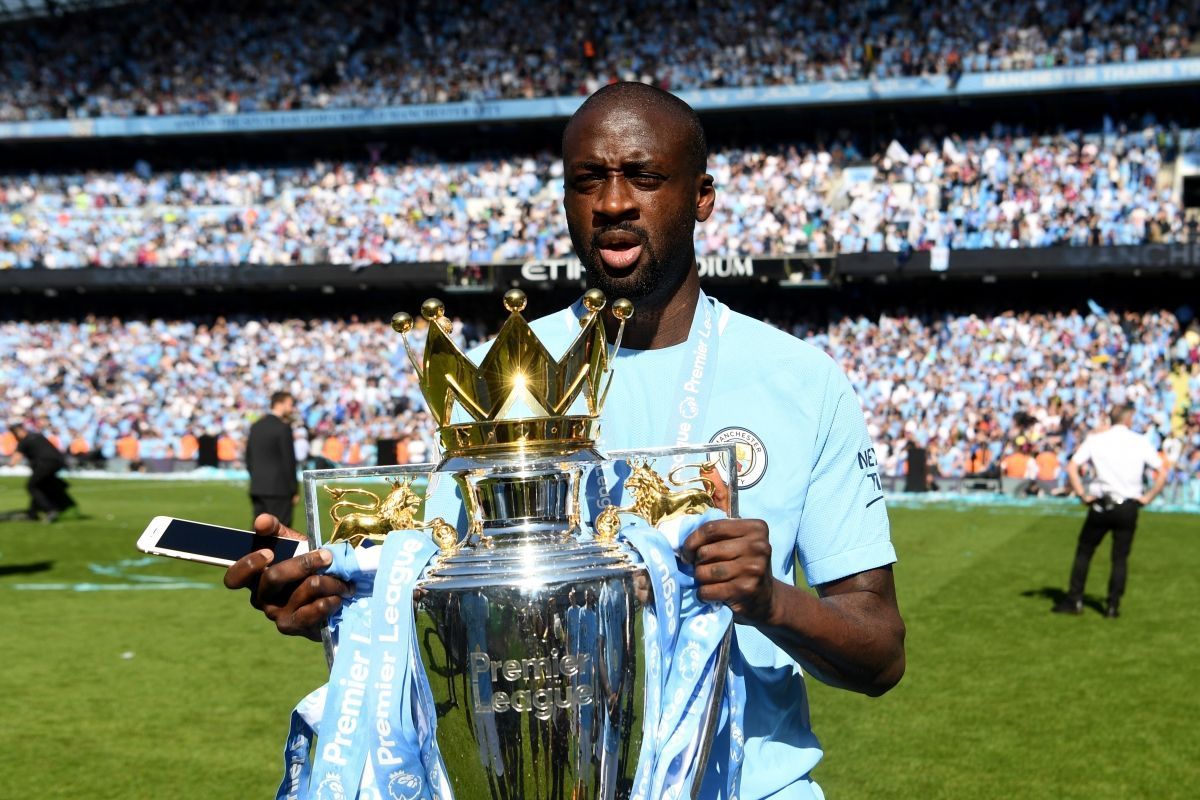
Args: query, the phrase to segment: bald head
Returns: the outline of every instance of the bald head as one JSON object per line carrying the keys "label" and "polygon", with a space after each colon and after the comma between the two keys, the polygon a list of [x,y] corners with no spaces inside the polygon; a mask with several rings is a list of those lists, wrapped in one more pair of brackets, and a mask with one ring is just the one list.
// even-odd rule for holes
{"label": "bald head", "polygon": [[634,82],[618,82],[604,87],[592,94],[571,117],[563,133],[563,149],[565,154],[565,143],[574,126],[581,123],[585,118],[594,123],[597,116],[630,112],[667,120],[679,138],[686,155],[688,166],[697,175],[705,173],[707,166],[707,145],[705,133],[696,113],[687,103],[671,93],[646,84]]}

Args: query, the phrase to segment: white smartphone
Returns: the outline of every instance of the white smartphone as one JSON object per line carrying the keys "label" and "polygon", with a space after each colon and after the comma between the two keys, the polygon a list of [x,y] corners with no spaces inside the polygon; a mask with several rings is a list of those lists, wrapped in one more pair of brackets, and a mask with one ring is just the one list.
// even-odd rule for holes
{"label": "white smartphone", "polygon": [[227,567],[246,555],[261,549],[271,549],[275,555],[275,563],[309,551],[309,543],[304,540],[261,536],[249,531],[162,516],[158,516],[153,519],[139,538],[137,544],[138,549],[146,553]]}

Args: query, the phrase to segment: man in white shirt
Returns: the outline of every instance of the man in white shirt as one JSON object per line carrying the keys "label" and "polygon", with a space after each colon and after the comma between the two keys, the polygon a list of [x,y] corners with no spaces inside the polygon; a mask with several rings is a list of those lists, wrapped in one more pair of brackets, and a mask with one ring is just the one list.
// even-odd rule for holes
{"label": "man in white shirt", "polygon": [[[1070,460],[1067,469],[1071,490],[1090,507],[1079,537],[1067,595],[1052,610],[1057,613],[1080,614],[1088,570],[1094,551],[1109,530],[1113,532],[1112,563],[1105,617],[1116,618],[1119,614],[1119,604],[1125,588],[1127,565],[1140,507],[1149,503],[1163,488],[1168,473],[1159,454],[1145,437],[1129,429],[1134,413],[1133,406],[1119,405],[1111,413],[1111,428],[1089,435]],[[1091,463],[1093,478],[1085,490],[1080,474],[1080,466]],[[1147,466],[1157,471],[1150,491],[1144,490],[1144,477]]]}

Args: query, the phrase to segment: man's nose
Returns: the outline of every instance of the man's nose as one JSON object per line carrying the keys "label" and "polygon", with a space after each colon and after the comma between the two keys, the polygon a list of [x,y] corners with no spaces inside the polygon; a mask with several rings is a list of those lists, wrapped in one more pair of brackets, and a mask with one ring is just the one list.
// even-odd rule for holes
{"label": "man's nose", "polygon": [[593,209],[594,215],[607,223],[638,218],[638,207],[628,184],[623,175],[610,175],[605,181],[602,188],[597,194]]}

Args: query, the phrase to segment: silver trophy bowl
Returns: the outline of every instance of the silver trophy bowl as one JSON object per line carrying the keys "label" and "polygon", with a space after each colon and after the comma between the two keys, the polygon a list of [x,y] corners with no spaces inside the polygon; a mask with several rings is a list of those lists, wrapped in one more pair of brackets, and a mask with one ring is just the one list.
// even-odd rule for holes
{"label": "silver trophy bowl", "polygon": [[[606,541],[581,521],[581,487],[589,471],[598,468],[605,459],[590,448],[560,458],[535,460],[457,459],[442,463],[435,471],[454,475],[470,517],[457,546],[434,557],[414,595],[418,651],[436,708],[436,735],[451,790],[457,800],[617,800],[630,797],[642,744],[647,663],[642,610],[653,603],[651,582],[638,554],[621,539]],[[430,464],[417,467],[328,470],[304,473],[313,545],[322,545],[319,487],[350,479],[358,481],[430,474]],[[711,445],[610,454],[630,459],[710,455],[732,449]],[[718,721],[721,686],[716,687],[701,727],[701,774]],[[720,652],[722,676],[729,645],[728,636]],[[736,489],[730,511],[736,516]]]}
{"label": "silver trophy bowl", "polygon": [[570,462],[498,463],[455,473],[473,516],[466,545],[434,561],[420,585],[417,607],[418,644],[437,708],[437,738],[455,798],[628,798],[642,738],[644,680],[641,611],[649,599],[649,580],[635,553],[621,543],[603,544],[583,534],[578,505],[580,479],[588,456]]}

